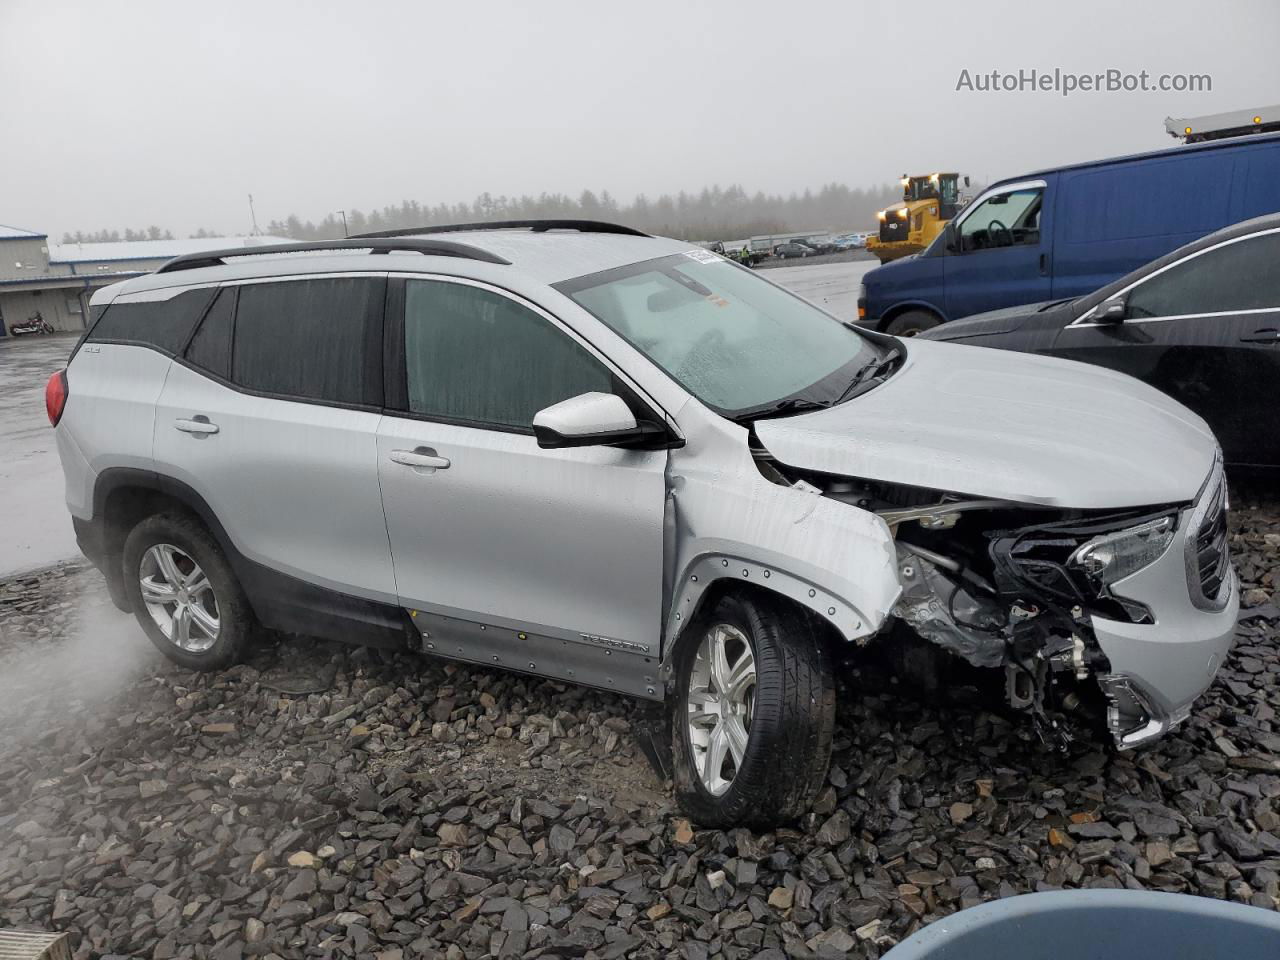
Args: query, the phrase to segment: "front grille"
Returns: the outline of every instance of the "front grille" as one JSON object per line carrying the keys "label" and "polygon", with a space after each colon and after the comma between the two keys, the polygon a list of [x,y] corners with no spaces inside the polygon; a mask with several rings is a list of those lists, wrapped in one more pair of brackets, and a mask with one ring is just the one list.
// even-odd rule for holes
{"label": "front grille", "polygon": [[891,212],[890,217],[881,223],[879,235],[881,242],[905,241],[908,236],[908,221],[897,217],[895,213]]}
{"label": "front grille", "polygon": [[1230,562],[1228,543],[1228,500],[1226,479],[1219,459],[1193,509],[1187,534],[1186,559],[1188,582],[1193,602],[1200,609],[1215,610],[1224,607],[1229,596]]}

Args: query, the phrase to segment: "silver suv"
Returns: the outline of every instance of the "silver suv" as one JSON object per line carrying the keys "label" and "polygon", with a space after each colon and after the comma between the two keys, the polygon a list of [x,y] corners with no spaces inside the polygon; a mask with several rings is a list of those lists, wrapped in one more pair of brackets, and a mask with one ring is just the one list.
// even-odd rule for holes
{"label": "silver suv", "polygon": [[669,704],[675,786],[686,810],[704,824],[771,823],[805,812],[826,774],[836,705],[833,656],[882,654],[915,670],[957,658],[1001,676],[1005,696],[1050,740],[1068,736],[1067,714],[1094,715],[1122,748],[1153,739],[1184,718],[1230,648],[1238,590],[1226,553],[1226,487],[1213,436],[1199,418],[1138,380],[1067,361],[884,336],[853,329],[758,275],[701,248],[607,224],[557,221],[486,225],[179,257],[153,274],[105,288],[93,297],[93,326],[47,391],[78,542],[103,573],[113,598],[173,660],[195,669],[221,669],[241,657],[256,626],[429,653],[598,687]]}

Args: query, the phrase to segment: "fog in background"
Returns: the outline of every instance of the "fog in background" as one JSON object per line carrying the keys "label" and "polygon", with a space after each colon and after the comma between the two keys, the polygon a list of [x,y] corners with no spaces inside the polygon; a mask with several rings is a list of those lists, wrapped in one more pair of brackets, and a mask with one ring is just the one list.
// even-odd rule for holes
{"label": "fog in background", "polygon": [[[427,205],[471,203],[483,192],[509,196],[608,191],[622,202],[718,185],[783,196],[833,183],[879,189],[903,173],[955,168],[983,182],[1044,166],[1172,145],[1162,119],[1280,102],[1280,72],[1273,47],[1280,32],[1280,5],[1271,0],[1145,3],[916,2],[909,4],[830,2],[496,3],[223,1],[217,4],[97,0],[0,0],[0,221],[50,233],[156,224],[182,237],[200,228],[225,233],[249,232],[246,194],[254,194],[260,226],[292,216],[318,221],[339,208],[373,210],[411,200]],[[1211,93],[957,93],[959,73],[1057,68],[1082,73],[1106,70],[1212,74]]]}

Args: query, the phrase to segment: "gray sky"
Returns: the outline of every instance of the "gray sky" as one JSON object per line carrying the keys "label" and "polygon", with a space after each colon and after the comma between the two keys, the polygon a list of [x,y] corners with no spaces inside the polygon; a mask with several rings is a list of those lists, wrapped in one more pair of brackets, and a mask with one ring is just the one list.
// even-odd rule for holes
{"label": "gray sky", "polygon": [[[608,189],[621,198],[739,182],[750,191],[788,192],[833,181],[866,186],[910,173],[955,168],[985,180],[1055,164],[1171,145],[1163,118],[1280,103],[1280,3],[1270,0],[1147,2],[827,2],[823,0],[708,2],[445,2],[221,0],[217,3],[0,0],[0,222],[50,232],[159,224],[181,236],[201,225],[232,233],[248,230],[245,194],[254,193],[260,223],[292,213],[314,220],[340,207],[368,209],[410,198],[430,203],[470,200],[480,191],[510,194]],[[957,93],[960,71],[1025,70],[1210,73],[1212,93]]]}

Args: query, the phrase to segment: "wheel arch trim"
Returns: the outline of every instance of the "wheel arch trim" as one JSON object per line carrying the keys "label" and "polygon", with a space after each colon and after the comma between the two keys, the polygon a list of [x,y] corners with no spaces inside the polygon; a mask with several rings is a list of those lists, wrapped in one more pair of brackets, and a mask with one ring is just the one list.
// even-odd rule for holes
{"label": "wheel arch trim", "polygon": [[930,302],[916,299],[896,302],[882,312],[875,329],[879,332],[884,332],[892,321],[905,312],[912,310],[919,310],[930,313],[937,317],[942,324],[949,322],[949,318],[943,310]]}
{"label": "wheel arch trim", "polygon": [[706,600],[731,584],[776,595],[810,611],[847,641],[865,639],[876,631],[880,624],[847,600],[819,584],[742,553],[704,553],[691,561],[684,569],[667,616],[663,654],[663,673],[668,675],[673,661],[672,652],[687,627],[704,608]]}

